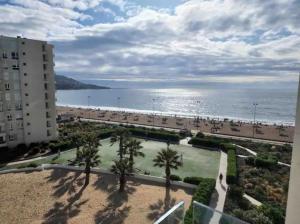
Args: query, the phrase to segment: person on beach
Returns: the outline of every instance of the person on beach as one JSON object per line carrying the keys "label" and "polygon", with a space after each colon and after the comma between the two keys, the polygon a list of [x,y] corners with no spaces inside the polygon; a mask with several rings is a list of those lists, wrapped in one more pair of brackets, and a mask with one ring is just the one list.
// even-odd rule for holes
{"label": "person on beach", "polygon": [[223,176],[222,172],[221,174],[220,172],[219,178],[220,182],[222,182]]}

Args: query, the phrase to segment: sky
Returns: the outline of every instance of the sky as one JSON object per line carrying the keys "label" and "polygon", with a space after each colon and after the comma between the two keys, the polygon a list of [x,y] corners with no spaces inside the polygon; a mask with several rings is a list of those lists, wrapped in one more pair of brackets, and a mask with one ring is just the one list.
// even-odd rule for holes
{"label": "sky", "polygon": [[27,38],[46,40],[55,46],[55,70],[57,74],[64,75],[80,79],[89,79],[146,82],[188,81],[192,82],[205,81],[236,83],[264,83],[268,86],[271,82],[288,83],[297,83],[300,69],[300,0],[182,0],[20,0],[0,0],[0,35],[15,36],[20,35]]}

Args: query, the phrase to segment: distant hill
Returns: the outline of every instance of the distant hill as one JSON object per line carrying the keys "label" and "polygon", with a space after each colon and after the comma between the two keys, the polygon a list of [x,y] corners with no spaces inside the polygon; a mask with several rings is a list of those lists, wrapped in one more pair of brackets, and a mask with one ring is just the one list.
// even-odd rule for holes
{"label": "distant hill", "polygon": [[87,84],[65,76],[60,75],[56,75],[55,77],[56,85],[56,89],[59,90],[71,90],[88,89],[111,89],[108,87],[100,86],[92,84]]}

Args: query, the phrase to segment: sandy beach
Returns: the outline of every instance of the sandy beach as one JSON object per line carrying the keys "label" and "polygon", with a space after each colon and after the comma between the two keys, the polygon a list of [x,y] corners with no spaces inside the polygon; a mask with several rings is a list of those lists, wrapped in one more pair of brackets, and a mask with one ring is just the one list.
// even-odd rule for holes
{"label": "sandy beach", "polygon": [[118,122],[126,124],[135,124],[176,129],[185,129],[204,132],[204,133],[208,133],[232,136],[252,138],[291,143],[293,142],[294,132],[294,126],[286,126],[273,124],[273,125],[264,124],[257,122],[254,128],[253,123],[249,123],[240,121],[235,121],[224,119],[194,118],[188,118],[173,116],[165,116],[154,114],[147,114],[133,113],[118,111],[110,111],[97,109],[75,108],[73,107],[57,106],[57,115],[69,114],[75,117],[78,117],[103,121]]}

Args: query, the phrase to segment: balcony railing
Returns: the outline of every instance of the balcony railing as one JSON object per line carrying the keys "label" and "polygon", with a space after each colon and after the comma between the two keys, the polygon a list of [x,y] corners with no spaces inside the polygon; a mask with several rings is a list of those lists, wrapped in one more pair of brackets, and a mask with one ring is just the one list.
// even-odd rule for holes
{"label": "balcony railing", "polygon": [[[248,223],[241,220],[232,216],[225,214],[212,208],[198,202],[194,201],[193,202],[193,215],[192,224],[248,224]],[[184,222],[184,201],[180,202],[169,210],[154,223],[155,224],[183,224]]]}

